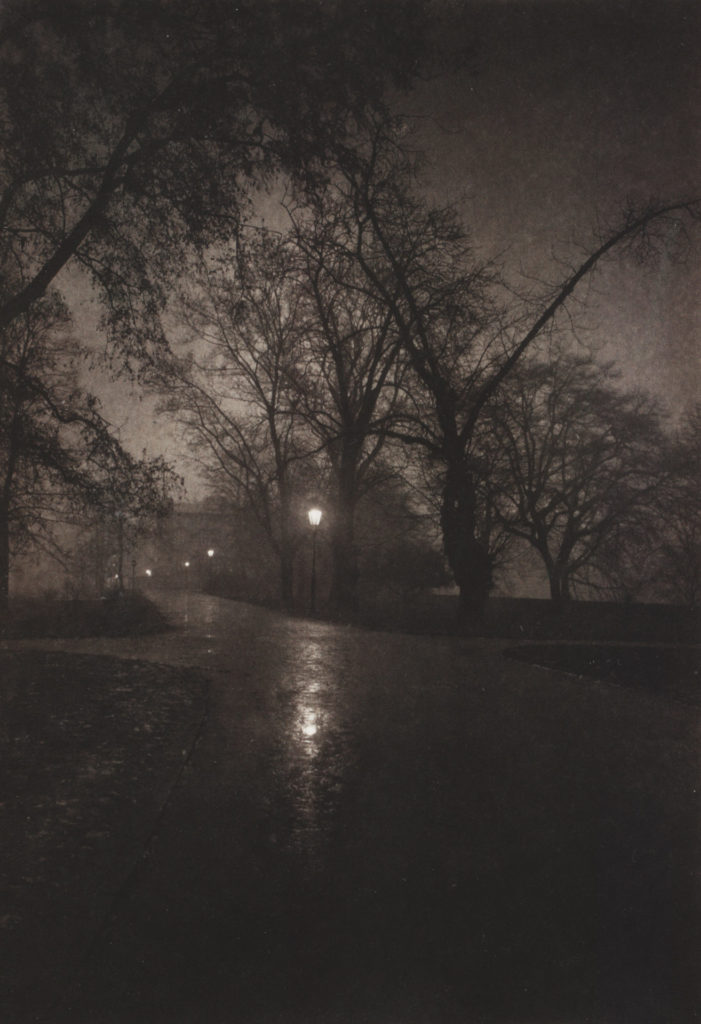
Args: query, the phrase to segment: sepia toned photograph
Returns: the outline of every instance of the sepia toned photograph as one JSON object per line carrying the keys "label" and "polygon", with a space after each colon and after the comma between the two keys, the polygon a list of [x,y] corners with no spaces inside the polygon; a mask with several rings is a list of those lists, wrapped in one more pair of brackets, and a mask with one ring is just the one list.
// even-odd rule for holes
{"label": "sepia toned photograph", "polygon": [[0,1020],[9,1024],[690,1024],[701,1019],[701,13],[698,0],[0,0]]}

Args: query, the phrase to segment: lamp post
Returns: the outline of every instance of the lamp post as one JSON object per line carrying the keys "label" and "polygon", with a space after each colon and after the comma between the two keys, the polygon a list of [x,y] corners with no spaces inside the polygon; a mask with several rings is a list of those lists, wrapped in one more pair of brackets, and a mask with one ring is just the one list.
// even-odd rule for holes
{"label": "lamp post", "polygon": [[190,590],[191,590],[190,581],[190,568],[191,564],[189,560],[183,561],[183,566],[185,570],[185,581],[186,585],[185,589],[184,616],[184,623],[187,628],[189,624]]}
{"label": "lamp post", "polygon": [[215,549],[211,547],[206,551],[208,560],[207,565],[207,573],[206,577],[207,589],[210,594],[213,590],[213,560],[215,553]]}
{"label": "lamp post", "polygon": [[315,615],[316,607],[316,542],[317,530],[322,518],[322,511],[315,507],[308,510],[308,518],[312,531],[312,563],[311,576],[310,601],[311,613]]}

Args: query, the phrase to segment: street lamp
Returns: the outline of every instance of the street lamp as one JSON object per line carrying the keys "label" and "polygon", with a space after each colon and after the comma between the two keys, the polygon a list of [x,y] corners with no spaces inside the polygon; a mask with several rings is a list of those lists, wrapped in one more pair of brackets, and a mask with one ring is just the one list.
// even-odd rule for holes
{"label": "street lamp", "polygon": [[311,613],[315,615],[316,607],[316,540],[317,530],[322,518],[322,512],[319,508],[313,507],[308,512],[308,518],[312,531],[313,542],[312,547],[312,558],[311,581],[310,597]]}
{"label": "street lamp", "polygon": [[214,557],[215,552],[213,548],[209,548],[207,551],[207,555],[210,559]]}

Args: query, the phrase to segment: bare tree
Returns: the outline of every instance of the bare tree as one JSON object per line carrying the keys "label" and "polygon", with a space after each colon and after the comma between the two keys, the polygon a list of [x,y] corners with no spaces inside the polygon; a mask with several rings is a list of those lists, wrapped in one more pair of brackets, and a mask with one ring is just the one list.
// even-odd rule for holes
{"label": "bare tree", "polygon": [[55,526],[78,512],[99,508],[139,517],[151,512],[158,515],[168,507],[168,492],[174,478],[163,460],[136,459],[122,448],[99,411],[97,400],[78,385],[77,365],[81,350],[70,333],[70,318],[58,295],[49,293],[0,334],[0,603],[7,604],[11,555],[34,541],[58,555]]}
{"label": "bare tree", "polygon": [[[418,68],[429,28],[420,2],[380,3],[364,12],[344,0],[329,7],[275,0],[234,5],[225,0],[64,0],[60,5],[42,0],[7,0],[0,15],[0,208],[0,330],[22,329],[65,267],[79,268],[93,283],[102,308],[102,326],[118,366],[132,369],[159,358],[167,346],[161,316],[188,256],[237,232],[253,191],[282,166],[292,174],[319,169],[336,137],[345,132],[348,113],[381,103],[386,84],[406,85]],[[55,380],[35,381],[35,391],[51,392]],[[7,577],[7,543],[3,539],[0,575]],[[25,472],[34,445],[23,452]]]}
{"label": "bare tree", "polygon": [[358,603],[358,559],[355,534],[355,513],[360,498],[377,480],[375,470],[402,396],[402,364],[398,363],[399,335],[390,309],[366,290],[356,255],[366,244],[348,192],[332,185],[316,193],[311,211],[289,208],[300,258],[299,285],[305,297],[307,309],[304,337],[304,361],[296,378],[298,396],[308,427],[329,459],[331,472],[332,502],[331,542],[332,564],[331,603],[337,615],[354,614]]}
{"label": "bare tree", "polygon": [[361,232],[372,237],[373,260],[356,252],[371,294],[383,300],[392,312],[416,380],[433,407],[428,421],[421,405],[400,435],[408,442],[423,445],[444,467],[441,519],[445,551],[459,589],[462,611],[480,617],[491,583],[492,570],[489,555],[476,533],[477,488],[479,453],[475,448],[477,427],[487,405],[535,341],[558,325],[579,285],[614,251],[629,251],[644,259],[664,244],[669,236],[683,240],[685,220],[698,215],[696,205],[686,202],[651,202],[640,209],[626,210],[616,226],[596,240],[591,249],[572,263],[557,283],[519,309],[505,307],[498,274],[491,264],[478,260],[454,209],[431,207],[417,195],[413,185],[414,168],[399,150],[397,124],[370,122],[362,141],[341,155],[340,171],[352,192]]}
{"label": "bare tree", "polygon": [[89,506],[97,512],[97,524],[102,532],[102,541],[111,545],[115,580],[119,592],[124,592],[127,557],[131,551],[132,559],[139,539],[156,532],[160,522],[172,512],[174,494],[182,488],[182,481],[162,457],[136,459],[129,452],[119,451],[116,457],[103,458],[98,483],[98,489]]}
{"label": "bare tree", "polygon": [[660,486],[659,456],[664,440],[658,411],[651,400],[642,394],[624,392],[613,386],[612,366],[599,365],[587,354],[551,353],[549,361],[521,361],[486,412],[488,427],[506,463],[495,513],[510,534],[528,543],[540,556],[547,572],[552,600],[558,604],[570,597],[578,583],[593,583],[592,575],[614,537],[638,537],[651,523]]}
{"label": "bare tree", "polygon": [[212,492],[227,496],[234,506],[245,501],[259,521],[279,561],[281,597],[286,606],[292,604],[294,552],[297,539],[294,481],[304,476],[303,462],[308,459],[315,445],[304,429],[296,383],[303,357],[302,348],[305,320],[303,299],[295,274],[295,254],[288,241],[266,233],[250,238],[201,262],[199,270],[179,303],[180,332],[185,330],[194,350],[187,357],[162,359],[151,379],[166,396],[162,406],[182,421]]}

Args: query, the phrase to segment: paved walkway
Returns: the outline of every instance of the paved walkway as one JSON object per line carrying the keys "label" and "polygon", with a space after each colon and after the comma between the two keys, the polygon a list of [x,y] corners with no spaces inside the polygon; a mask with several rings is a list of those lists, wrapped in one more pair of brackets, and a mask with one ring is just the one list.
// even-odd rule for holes
{"label": "paved walkway", "polygon": [[174,595],[166,602],[182,628],[174,635],[125,641],[76,642],[59,646],[204,668],[212,678],[208,724],[153,838],[65,1000],[45,1021],[75,1024],[298,1024],[427,1024],[469,1022],[670,1024],[695,1019],[694,873],[698,863],[698,719],[694,712],[657,698],[504,660],[497,645],[369,633],[312,621],[290,620],[262,610],[197,595]]}

